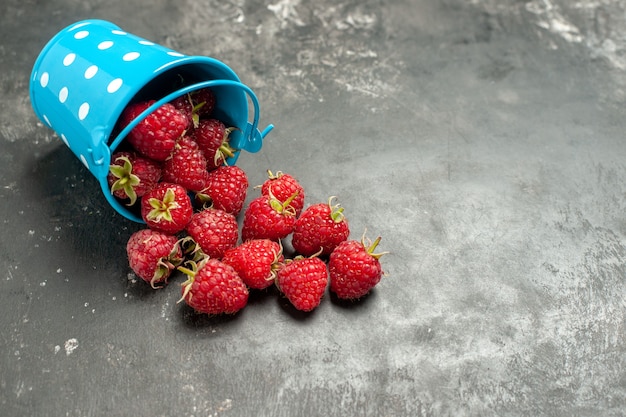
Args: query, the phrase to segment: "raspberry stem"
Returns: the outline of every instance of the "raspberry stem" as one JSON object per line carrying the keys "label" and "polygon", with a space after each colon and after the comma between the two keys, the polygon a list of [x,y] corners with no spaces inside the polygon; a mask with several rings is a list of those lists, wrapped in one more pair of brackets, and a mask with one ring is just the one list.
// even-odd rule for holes
{"label": "raspberry stem", "polygon": [[366,234],[366,230],[365,230],[361,239],[361,243],[365,249],[368,254],[376,259],[380,259],[383,255],[387,254],[390,252],[386,252],[374,253],[374,251],[380,242],[382,238],[381,235],[377,237],[374,242],[371,242],[368,238],[366,243],[366,239],[365,234]]}
{"label": "raspberry stem", "polygon": [[277,252],[274,251],[274,258],[272,262],[270,270],[271,270],[270,275],[266,279],[266,280],[275,282],[277,278],[277,272],[281,269],[283,265],[280,261],[280,259],[283,254],[283,247],[282,242],[280,239],[278,242],[279,247],[279,251]]}
{"label": "raspberry stem", "polygon": [[345,218],[345,216],[343,212],[344,208],[339,205],[341,204],[338,203],[334,205],[332,204],[332,200],[338,197],[335,196],[331,196],[328,201],[328,204],[331,210],[330,218],[336,223],[338,223],[342,222]]}
{"label": "raspberry stem", "polygon": [[288,198],[283,202],[282,202],[274,196],[271,190],[271,185],[268,189],[269,203],[272,208],[277,212],[283,214],[294,216],[296,215],[296,211],[291,204],[296,197],[298,196],[299,192],[297,191],[295,192]]}

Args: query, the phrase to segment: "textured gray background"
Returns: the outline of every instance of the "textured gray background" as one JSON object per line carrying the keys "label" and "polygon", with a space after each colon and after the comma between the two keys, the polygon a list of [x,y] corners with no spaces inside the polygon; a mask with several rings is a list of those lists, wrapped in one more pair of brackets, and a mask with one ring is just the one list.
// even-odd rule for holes
{"label": "textured gray background", "polygon": [[[0,199],[3,235],[0,260],[0,415],[5,416],[565,416],[626,416],[626,188],[624,103],[626,99],[626,7],[623,1],[511,0],[300,1],[218,0],[150,1],[5,0],[0,8]],[[189,54],[214,56],[230,65],[261,100],[261,124],[276,124],[260,153],[242,155],[239,161],[253,184],[261,184],[267,168],[296,175],[308,191],[308,204],[336,195],[344,207],[356,239],[366,227],[370,236],[382,235],[383,265],[388,275],[370,296],[356,305],[344,305],[327,296],[318,310],[308,315],[296,314],[275,292],[254,296],[245,311],[232,318],[200,318],[178,303],[180,276],[165,290],[154,292],[129,274],[123,247],[129,235],[140,227],[116,214],[106,203],[94,179],[57,137],[37,120],[30,107],[27,88],[33,62],[44,44],[63,27],[83,18],[109,19],[128,31]]]}

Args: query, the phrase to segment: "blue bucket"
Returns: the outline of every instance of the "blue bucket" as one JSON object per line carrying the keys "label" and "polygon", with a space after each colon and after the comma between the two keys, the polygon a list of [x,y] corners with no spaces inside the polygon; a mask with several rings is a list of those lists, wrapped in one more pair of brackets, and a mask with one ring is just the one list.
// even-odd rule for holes
{"label": "blue bucket", "polygon": [[[99,20],[85,20],[66,27],[51,39],[37,58],[30,78],[30,97],[33,108],[39,119],[56,133],[97,179],[107,200],[116,211],[133,221],[143,222],[140,216],[121,203],[110,191],[107,179],[112,154],[133,128],[158,107],[184,94],[206,87],[211,88],[216,98],[216,107],[212,116],[235,128],[229,137],[231,147],[250,152],[260,151],[265,136],[274,126],[269,126],[261,132],[258,128],[259,104],[254,92],[239,79],[235,72],[225,64],[213,58],[204,56],[188,56],[126,32],[110,22]],[[114,130],[122,112],[130,103],[143,97],[157,100],[119,133]],[[182,79],[186,82],[172,91],[162,89]],[[234,165],[239,155],[238,150],[227,162]],[[253,120],[248,122],[250,101],[253,106]]]}

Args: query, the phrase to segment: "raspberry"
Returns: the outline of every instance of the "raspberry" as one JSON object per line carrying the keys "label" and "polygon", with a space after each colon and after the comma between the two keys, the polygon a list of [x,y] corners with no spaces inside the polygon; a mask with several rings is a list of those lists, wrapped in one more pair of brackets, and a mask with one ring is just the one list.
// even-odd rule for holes
{"label": "raspberry", "polygon": [[205,119],[200,121],[198,125],[191,135],[198,144],[200,149],[204,153],[207,160],[207,169],[212,170],[224,164],[226,159],[233,156],[236,150],[230,147],[229,142],[229,135],[233,128],[228,128],[220,121],[216,119]]}
{"label": "raspberry", "polygon": [[213,112],[215,108],[216,104],[216,97],[212,89],[207,87],[191,92],[190,95],[194,108],[198,115],[202,117],[210,116]]}
{"label": "raspberry", "polygon": [[217,208],[223,210],[236,216],[241,212],[246,199],[249,182],[247,176],[243,170],[236,166],[221,166],[214,170],[208,172],[207,176],[205,189],[196,194],[196,201],[203,205],[210,204],[213,208]]}
{"label": "raspberry", "polygon": [[285,266],[280,269],[277,274],[276,285],[283,294],[297,310],[308,312],[318,307],[325,292],[328,282],[328,271],[325,263],[320,259],[316,257],[308,258],[297,257],[292,260],[286,261]]}
{"label": "raspberry", "polygon": [[177,243],[177,237],[150,229],[142,229],[132,234],[127,243],[126,248],[129,265],[138,277],[147,282],[155,289],[157,284],[165,283],[174,268],[182,262],[182,252],[180,247]]}
{"label": "raspberry", "polygon": [[244,214],[242,229],[242,240],[245,241],[253,239],[268,239],[277,241],[286,237],[291,233],[296,220],[295,211],[290,205],[289,201],[282,203],[273,197],[269,196],[260,196],[251,201]]}
{"label": "raspberry", "polygon": [[382,276],[382,271],[379,259],[384,253],[375,254],[373,252],[382,238],[378,237],[372,244],[366,245],[364,237],[361,242],[354,240],[350,240],[340,243],[335,250],[331,253],[328,264],[330,276],[330,289],[341,299],[357,299],[362,297],[368,293],[372,288],[378,284]]}
{"label": "raspberry", "polygon": [[220,259],[226,251],[236,246],[238,239],[238,225],[236,219],[233,215],[222,210],[211,208],[206,209],[194,214],[186,228],[187,233],[200,247],[205,254],[212,258]]}
{"label": "raspberry", "polygon": [[276,275],[276,271],[280,266],[284,259],[282,253],[282,249],[278,243],[267,239],[259,239],[257,240],[249,240],[236,247],[225,252],[222,261],[232,266],[247,286],[256,289],[263,289],[269,287],[274,282]]}
{"label": "raspberry", "polygon": [[247,303],[249,294],[248,289],[232,267],[216,259],[207,259],[199,263],[197,270],[178,267],[181,271],[188,275],[188,279],[182,285],[182,299],[198,313],[215,314],[233,314],[242,309]]}
{"label": "raspberry", "polygon": [[189,93],[183,95],[178,97],[170,102],[174,107],[184,115],[187,120],[187,124],[186,128],[187,132],[192,131],[195,127],[197,123],[197,115],[194,111],[194,106],[191,97]]}
{"label": "raspberry", "polygon": [[[138,152],[144,156],[159,161],[164,161],[171,153],[177,141],[183,134],[187,126],[187,120],[183,114],[175,108],[172,104],[166,103],[158,108],[139,123],[130,131],[126,139],[134,148]],[[123,112],[120,119],[122,127],[126,126],[142,112],[155,102],[153,101],[145,101],[129,105]]]}
{"label": "raspberry", "polygon": [[310,256],[321,251],[321,255],[329,255],[338,244],[348,239],[350,231],[347,221],[343,213],[343,209],[338,205],[332,205],[333,196],[328,203],[321,203],[313,205],[304,210],[301,215],[295,223],[292,238],[292,245],[295,251],[305,256]]}
{"label": "raspberry", "polygon": [[184,137],[177,141],[176,145],[170,157],[164,161],[162,177],[163,181],[180,184],[190,191],[199,191],[206,187],[207,175],[207,161],[203,154],[199,149],[197,143],[188,137]]}

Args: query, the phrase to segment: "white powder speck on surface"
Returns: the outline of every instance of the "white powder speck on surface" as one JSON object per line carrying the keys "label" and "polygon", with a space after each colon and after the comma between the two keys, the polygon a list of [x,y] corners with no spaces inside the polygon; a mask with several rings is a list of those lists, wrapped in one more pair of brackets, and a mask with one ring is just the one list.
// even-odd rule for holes
{"label": "white powder speck on surface", "polygon": [[127,280],[132,284],[138,283],[137,282],[137,276],[133,273],[128,273],[127,276]]}
{"label": "white powder speck on surface", "polygon": [[169,309],[169,302],[167,301],[162,305],[161,310],[161,317],[166,319],[166,321],[169,320],[167,316],[167,312]]}
{"label": "white powder speck on surface", "polygon": [[69,338],[64,344],[64,348],[67,356],[71,355],[74,351],[78,348],[79,344],[78,340],[75,338]]}

